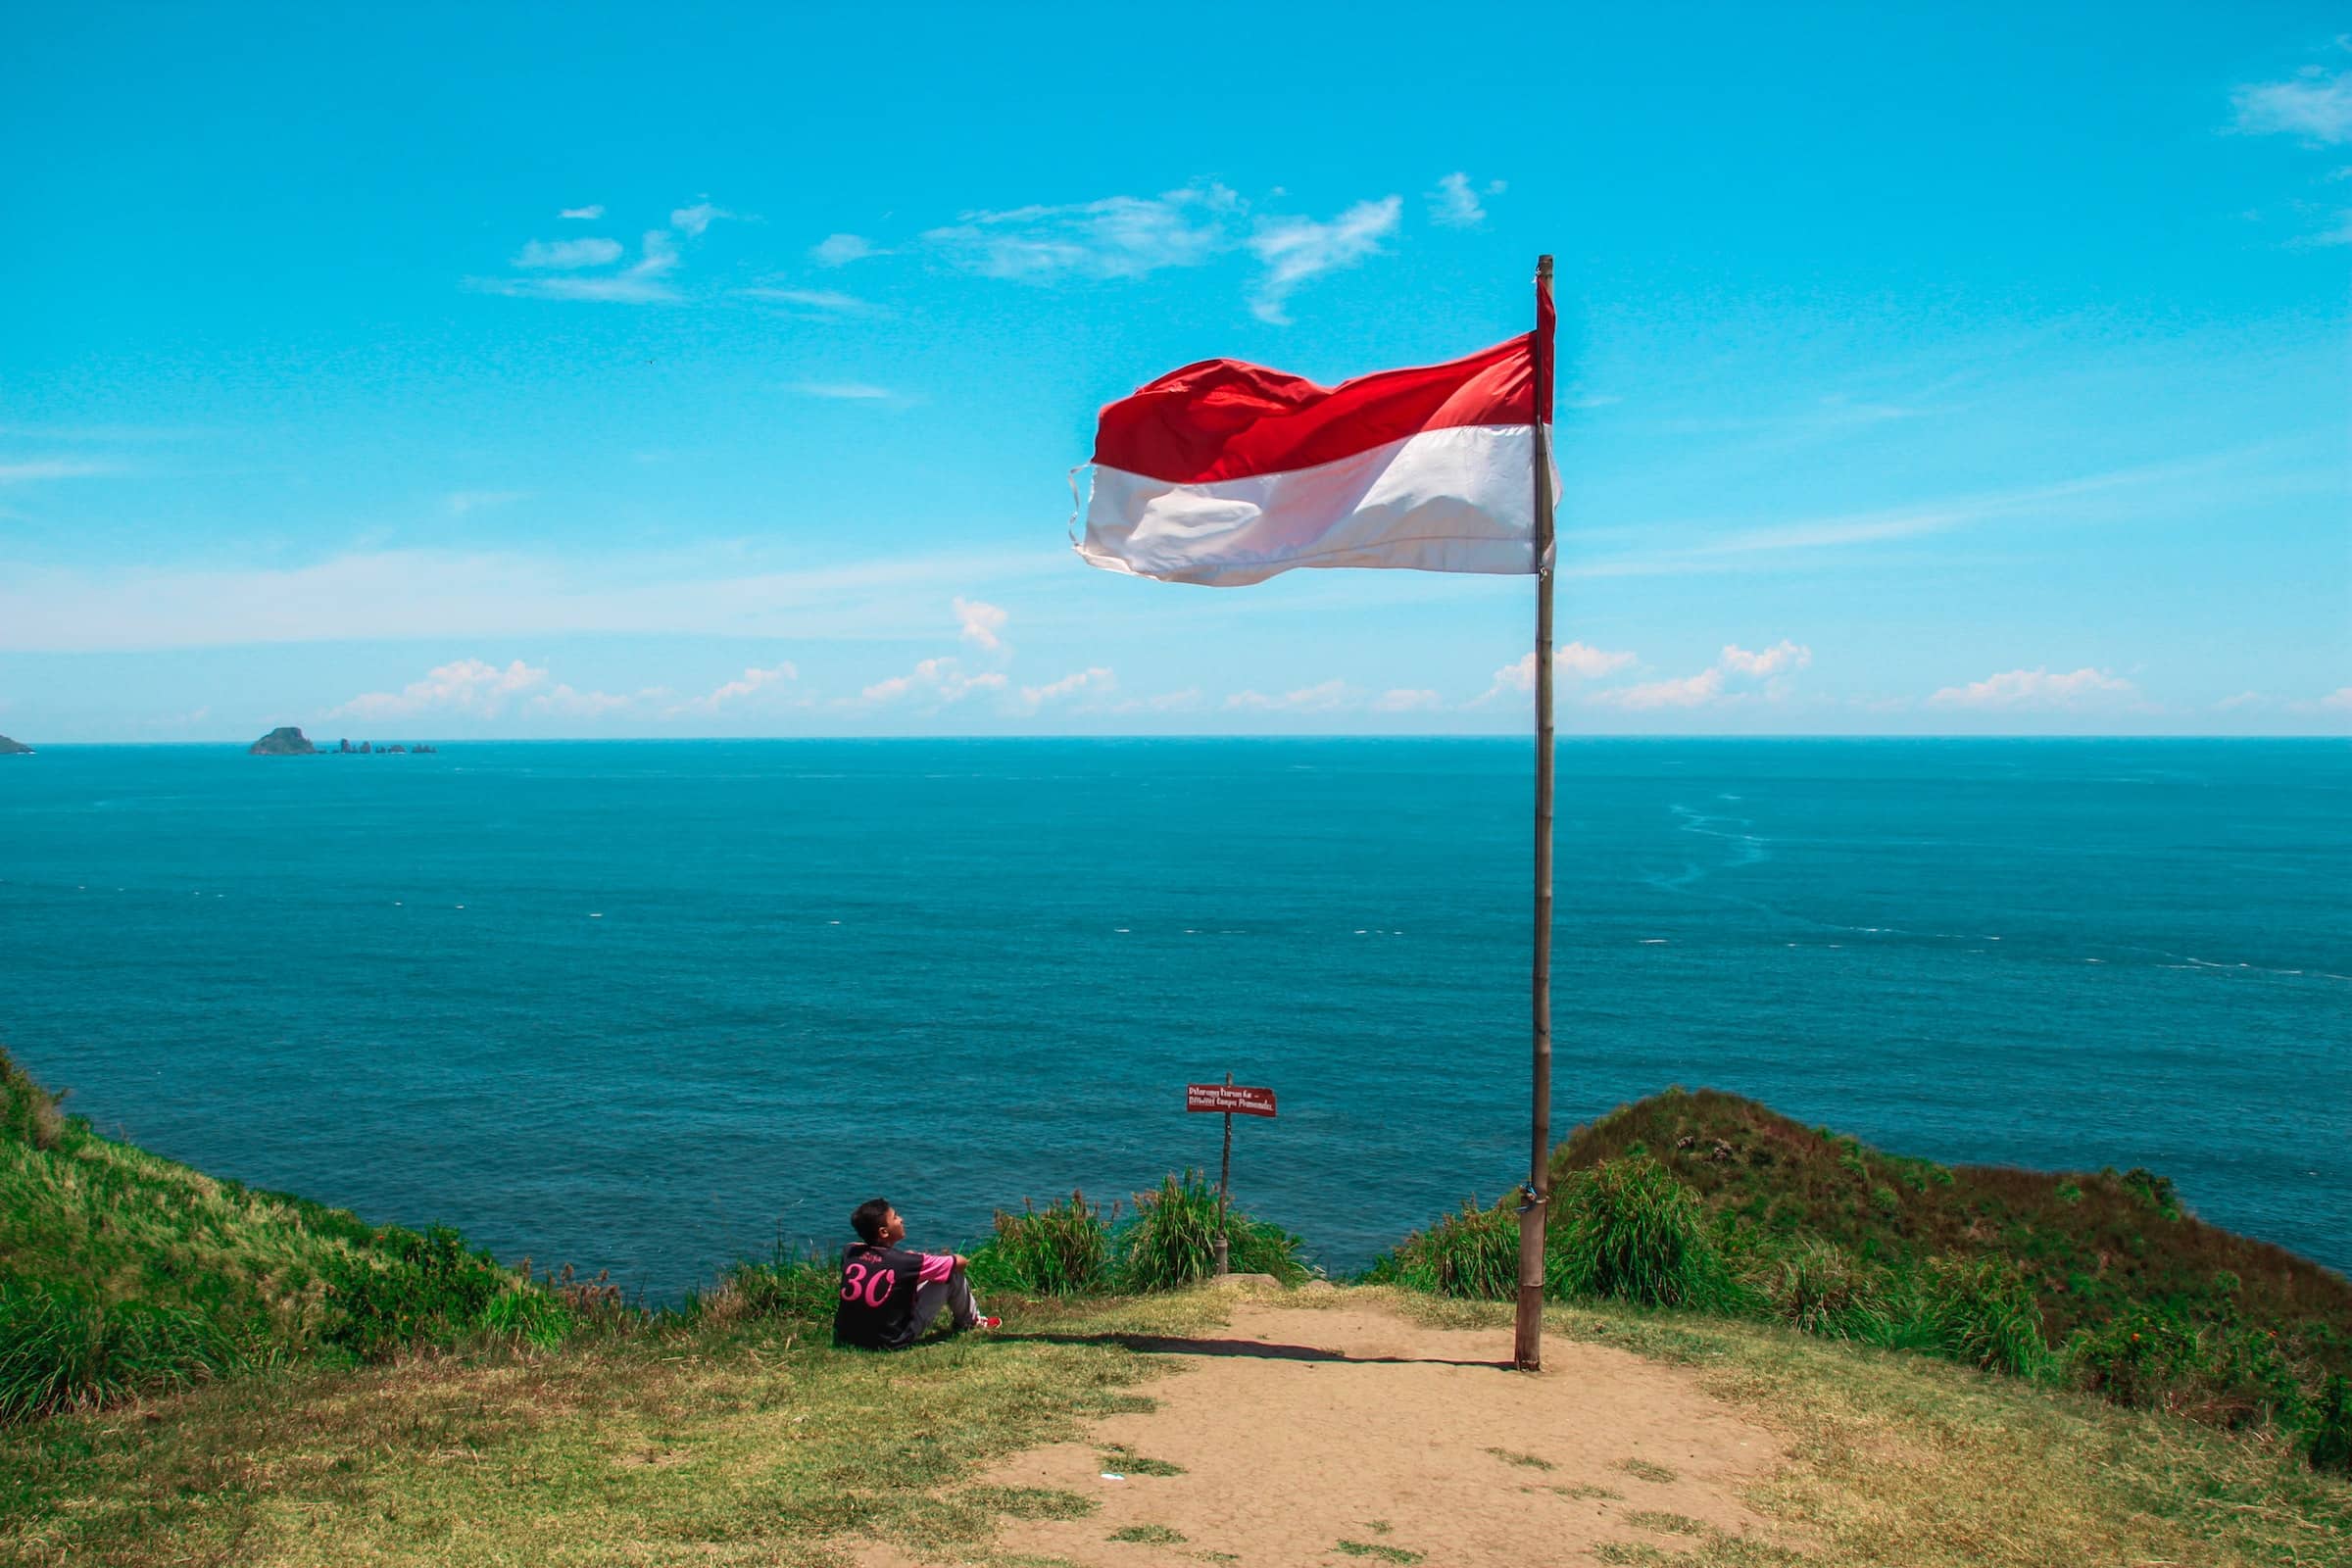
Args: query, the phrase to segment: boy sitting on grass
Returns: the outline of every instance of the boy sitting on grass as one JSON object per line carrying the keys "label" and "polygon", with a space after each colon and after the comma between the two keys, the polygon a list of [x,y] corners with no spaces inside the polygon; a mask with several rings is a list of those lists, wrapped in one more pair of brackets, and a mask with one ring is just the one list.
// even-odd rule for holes
{"label": "boy sitting on grass", "polygon": [[858,1206],[850,1221],[861,1240],[846,1250],[834,1330],[835,1345],[875,1349],[897,1349],[914,1344],[945,1309],[951,1313],[951,1332],[999,1328],[1002,1319],[981,1314],[967,1277],[968,1258],[957,1254],[930,1254],[897,1248],[906,1235],[906,1226],[889,1201],[876,1198]]}

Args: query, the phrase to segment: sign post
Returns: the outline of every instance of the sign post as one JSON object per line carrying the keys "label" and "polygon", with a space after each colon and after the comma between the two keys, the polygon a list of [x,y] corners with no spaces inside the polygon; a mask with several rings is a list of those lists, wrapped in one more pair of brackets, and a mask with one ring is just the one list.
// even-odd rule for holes
{"label": "sign post", "polygon": [[1235,1085],[1230,1070],[1221,1084],[1188,1084],[1187,1112],[1222,1113],[1224,1125],[1219,1187],[1218,1231],[1213,1243],[1215,1275],[1222,1277],[1229,1273],[1228,1210],[1234,1113],[1273,1117],[1277,1114],[1274,1091],[1261,1087]]}

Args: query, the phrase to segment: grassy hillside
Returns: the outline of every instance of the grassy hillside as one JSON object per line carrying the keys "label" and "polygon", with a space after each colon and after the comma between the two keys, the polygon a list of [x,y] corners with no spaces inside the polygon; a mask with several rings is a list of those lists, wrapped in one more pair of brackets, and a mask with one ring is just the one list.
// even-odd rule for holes
{"label": "grassy hillside", "polygon": [[370,1358],[485,1334],[560,1337],[569,1316],[564,1303],[466,1249],[456,1234],[371,1227],[349,1212],[214,1178],[90,1131],[0,1053],[0,1420],[214,1378],[245,1367],[298,1357]]}
{"label": "grassy hillside", "polygon": [[2014,1262],[2033,1292],[2053,1341],[2138,1310],[2214,1321],[2246,1321],[2294,1332],[2328,1370],[2352,1370],[2352,1282],[2289,1251],[2208,1225],[2182,1210],[2168,1179],[2146,1172],[2051,1173],[1994,1166],[1945,1166],[1879,1152],[1827,1128],[1807,1127],[1739,1095],[1705,1090],[1653,1096],[1578,1129],[1553,1154],[1554,1181],[1635,1153],[1652,1154],[1739,1238],[1745,1233],[1760,1243],[1813,1235],[1866,1261],[1893,1265],[1943,1256]]}
{"label": "grassy hillside", "polygon": [[[1614,1298],[1740,1318],[1776,1320],[1817,1336],[1928,1354],[2261,1436],[2328,1472],[2352,1472],[2352,1282],[2282,1250],[2216,1229],[2183,1212],[2168,1180],[2144,1171],[2065,1174],[1941,1164],[1883,1153],[1824,1128],[1809,1128],[1735,1095],[1676,1090],[1619,1109],[1577,1131],[1556,1152],[1545,1284],[1556,1299]],[[1446,1297],[1504,1299],[1516,1285],[1517,1223],[1508,1209],[1468,1207],[1408,1238],[1371,1276]]]}

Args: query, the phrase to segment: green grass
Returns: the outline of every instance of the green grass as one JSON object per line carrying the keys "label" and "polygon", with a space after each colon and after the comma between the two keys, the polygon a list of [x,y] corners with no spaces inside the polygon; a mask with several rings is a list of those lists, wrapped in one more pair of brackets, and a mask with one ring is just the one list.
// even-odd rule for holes
{"label": "green grass", "polygon": [[[1187,1170],[1181,1178],[1170,1174],[1155,1191],[1137,1195],[1135,1216],[1112,1236],[1117,1288],[1138,1293],[1178,1289],[1214,1275],[1214,1244],[1219,1228],[1217,1193],[1198,1172]],[[1298,1259],[1299,1238],[1229,1208],[1225,1221],[1229,1267],[1235,1273],[1263,1273],[1290,1284],[1307,1278],[1307,1270]]]}
{"label": "green grass", "polygon": [[1141,1455],[1122,1446],[1112,1446],[1101,1450],[1099,1457],[1103,1469],[1130,1476],[1171,1477],[1186,1474],[1184,1467],[1170,1462]]}
{"label": "green grass", "polygon": [[1501,1447],[1490,1447],[1486,1451],[1506,1463],[1545,1471],[1551,1471],[1557,1468],[1553,1462],[1533,1454],[1519,1452]]}
{"label": "green grass", "polygon": [[1121,1528],[1109,1534],[1106,1539],[1112,1542],[1161,1545],[1174,1545],[1186,1544],[1188,1538],[1171,1528],[1150,1524],[1141,1524]]}
{"label": "green grass", "polygon": [[1334,1544],[1333,1550],[1346,1555],[1402,1565],[1416,1564],[1425,1560],[1426,1553],[1376,1543],[1363,1543],[1350,1540],[1342,1540]]}

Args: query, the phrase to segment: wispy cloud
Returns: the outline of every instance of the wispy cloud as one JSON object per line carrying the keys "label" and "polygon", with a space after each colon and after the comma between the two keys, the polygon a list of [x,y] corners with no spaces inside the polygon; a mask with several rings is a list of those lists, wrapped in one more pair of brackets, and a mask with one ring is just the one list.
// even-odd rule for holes
{"label": "wispy cloud", "polygon": [[2127,701],[2138,696],[2135,684],[2105,670],[2086,666],[2071,672],[2053,673],[2045,667],[1999,672],[1974,683],[1940,689],[1928,700],[1936,706],[1970,709],[2069,708],[2103,702]]}
{"label": "wispy cloud", "polygon": [[518,268],[571,270],[605,266],[619,261],[624,249],[619,242],[609,238],[595,237],[568,240],[528,242],[514,260],[513,265]]}
{"label": "wispy cloud", "polygon": [[1760,679],[1808,666],[1813,659],[1810,648],[1785,639],[1772,647],[1758,652],[1744,650],[1735,645],[1725,645],[1718,662],[1724,669],[1749,678]]}
{"label": "wispy cloud", "polygon": [[1439,693],[1433,690],[1397,688],[1383,693],[1369,704],[1373,711],[1388,713],[1439,710],[1445,705]]}
{"label": "wispy cloud", "polygon": [[1043,283],[1066,277],[1133,278],[1168,268],[1200,265],[1230,246],[1228,221],[1245,207],[1238,194],[1211,182],[1145,198],[1116,196],[1089,202],[964,213],[956,223],[927,230],[922,237],[959,266],[987,276]]}
{"label": "wispy cloud", "polygon": [[63,459],[45,459],[0,463],[0,485],[69,478],[100,476],[120,471],[119,466],[110,463]]}
{"label": "wispy cloud", "polygon": [[1458,172],[1443,176],[1428,196],[1431,220],[1445,226],[1473,227],[1483,224],[1488,216],[1481,199],[1482,195],[1500,195],[1507,187],[1501,179],[1491,180],[1482,189],[1475,186],[1467,173]]}
{"label": "wispy cloud", "polygon": [[1288,218],[1263,221],[1250,242],[1250,249],[1266,268],[1252,297],[1252,313],[1271,324],[1288,324],[1287,303],[1292,293],[1303,283],[1334,270],[1351,267],[1380,250],[1382,241],[1396,230],[1402,198],[1393,195],[1378,200],[1358,203],[1329,221]]}
{"label": "wispy cloud", "polygon": [[1333,679],[1314,686],[1295,690],[1279,695],[1269,695],[1253,690],[1246,690],[1229,695],[1224,705],[1228,710],[1267,711],[1327,711],[1349,706],[1358,700],[1359,694],[1343,680]]}
{"label": "wispy cloud", "polygon": [[894,396],[890,389],[869,383],[852,382],[797,382],[791,388],[801,395],[822,399],[842,401],[873,401],[888,400]]}
{"label": "wispy cloud", "polygon": [[2322,145],[2352,141],[2352,73],[2329,73],[2312,66],[2290,79],[2242,86],[2232,94],[2236,128],[2243,132],[2291,134]]}
{"label": "wispy cloud", "polygon": [[822,267],[837,268],[886,253],[879,250],[863,237],[853,233],[834,233],[810,249],[810,257]]}
{"label": "wispy cloud", "polygon": [[868,317],[886,314],[881,307],[871,302],[840,291],[764,284],[745,287],[734,291],[738,297],[797,307],[821,318]]}
{"label": "wispy cloud", "polygon": [[1594,693],[1592,698],[1594,703],[1635,710],[1668,708],[1692,708],[1711,704],[1723,694],[1725,671],[1719,666],[1712,666],[1691,676],[1648,682]]}
{"label": "wispy cloud", "polygon": [[935,626],[946,595],[983,584],[1060,576],[1066,569],[1061,552],[961,553],[887,558],[787,569],[734,546],[694,550],[582,555],[443,550],[358,553],[294,566],[218,567],[125,565],[68,569],[0,559],[0,652],[78,652],[366,639],[533,637],[591,632],[861,639],[918,636]]}
{"label": "wispy cloud", "polygon": [[562,209],[557,216],[562,220],[594,220],[604,218],[606,207],[602,204],[593,204],[581,207]]}
{"label": "wispy cloud", "polygon": [[2323,709],[2336,710],[2352,710],[2352,686],[2341,687],[2318,700],[2318,706]]}
{"label": "wispy cloud", "polygon": [[1009,619],[1007,612],[996,605],[982,601],[957,597],[952,602],[961,638],[989,652],[1005,652],[1006,646],[1000,635]]}
{"label": "wispy cloud", "polygon": [[531,492],[519,490],[463,490],[450,493],[446,498],[448,509],[454,514],[462,515],[480,509],[505,505],[528,498]]}
{"label": "wispy cloud", "polygon": [[413,716],[431,711],[448,711],[482,717],[497,716],[512,699],[545,684],[549,671],[516,659],[504,668],[476,659],[464,659],[433,668],[427,675],[396,692],[364,693],[330,710],[326,717],[373,720]]}
{"label": "wispy cloud", "polygon": [[688,701],[671,710],[672,713],[696,712],[712,715],[727,706],[771,693],[782,686],[798,680],[799,672],[795,664],[788,661],[767,667],[746,667],[740,676],[721,684],[706,695]]}
{"label": "wispy cloud", "polygon": [[1116,690],[1116,678],[1110,667],[1093,666],[1042,685],[1023,687],[1019,694],[1018,711],[1033,713],[1046,706],[1057,703],[1101,699]]}

